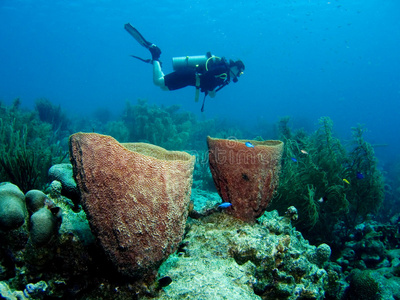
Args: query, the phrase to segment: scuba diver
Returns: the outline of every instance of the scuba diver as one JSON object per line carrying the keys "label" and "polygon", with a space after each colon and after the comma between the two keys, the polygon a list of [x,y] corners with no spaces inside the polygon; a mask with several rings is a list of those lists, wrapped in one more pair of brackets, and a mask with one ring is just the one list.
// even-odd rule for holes
{"label": "scuba diver", "polygon": [[174,72],[164,75],[160,60],[161,51],[159,47],[145,39],[135,27],[128,23],[124,27],[131,36],[135,38],[138,43],[150,51],[152,59],[145,59],[132,55],[131,56],[147,63],[152,63],[153,67],[153,83],[164,90],[174,90],[189,86],[196,86],[195,102],[198,102],[200,91],[204,93],[204,97],[201,111],[204,112],[204,105],[206,96],[215,97],[215,93],[227,85],[232,81],[236,83],[246,67],[241,60],[234,61],[232,60],[227,61],[224,57],[221,58],[214,56],[209,52],[205,55],[195,56],[175,57],[172,59]]}

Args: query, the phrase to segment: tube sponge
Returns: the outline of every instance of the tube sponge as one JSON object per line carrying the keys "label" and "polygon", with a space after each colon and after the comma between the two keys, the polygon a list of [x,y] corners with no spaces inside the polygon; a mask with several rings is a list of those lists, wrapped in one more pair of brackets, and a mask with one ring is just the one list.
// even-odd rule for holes
{"label": "tube sponge", "polygon": [[15,185],[9,182],[0,183],[0,229],[4,230],[8,230],[15,229],[23,225],[25,221],[27,215],[27,211],[24,199],[26,199],[22,191]]}

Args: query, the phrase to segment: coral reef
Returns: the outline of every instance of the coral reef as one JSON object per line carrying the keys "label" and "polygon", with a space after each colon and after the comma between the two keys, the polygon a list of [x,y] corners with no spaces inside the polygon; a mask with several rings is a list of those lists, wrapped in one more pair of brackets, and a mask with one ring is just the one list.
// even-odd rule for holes
{"label": "coral reef", "polygon": [[[263,215],[257,224],[251,225],[226,214],[218,213],[202,219],[191,222],[189,231],[182,243],[182,247],[176,256],[171,256],[161,267],[159,271],[159,277],[169,276],[172,280],[171,284],[164,288],[157,299],[200,299],[204,298],[221,299],[324,299],[324,287],[328,280],[327,272],[311,262],[317,254],[316,246],[310,246],[302,237],[300,233],[295,231],[289,223],[275,211]],[[194,278],[188,281],[187,277]]]}
{"label": "coral reef", "polygon": [[[50,297],[60,298],[64,296],[71,299],[86,286],[85,276],[88,276],[88,268],[94,269],[91,262],[95,254],[89,254],[89,247],[95,243],[83,210],[79,212],[73,212],[66,198],[60,196],[53,200],[49,193],[43,202],[42,192],[34,190],[27,193],[25,199],[36,198],[40,200],[34,205],[38,210],[30,216],[30,221],[17,229],[5,231],[0,230],[0,280],[8,280],[0,283],[0,295],[8,299],[40,299]],[[53,201],[57,201],[57,205]]]}
{"label": "coral reef", "polygon": [[[256,218],[262,215],[269,203],[278,184],[280,168],[280,161],[282,153],[283,145],[282,141],[258,141],[217,139],[208,137],[207,140],[209,151],[209,160],[211,172],[218,192],[223,200],[232,204],[226,211],[230,214],[245,221],[254,222]],[[246,142],[251,143],[252,147],[247,147]]]}
{"label": "coral reef", "polygon": [[[23,300],[22,294],[36,293],[35,299],[42,297],[84,299],[105,298],[126,299],[130,298],[147,299],[198,299],[206,297],[216,299],[382,299],[396,299],[400,293],[399,284],[400,266],[398,249],[387,251],[389,239],[384,238],[397,232],[397,228],[390,229],[370,221],[362,226],[358,226],[352,237],[358,243],[346,243],[347,247],[354,247],[353,254],[343,253],[343,257],[358,257],[358,261],[344,262],[341,258],[335,263],[328,260],[332,249],[327,245],[311,246],[290,224],[296,220],[296,209],[291,206],[282,218],[275,211],[266,213],[253,224],[242,221],[223,212],[215,213],[195,220],[189,219],[187,226],[187,234],[175,254],[170,255],[158,270],[158,280],[154,283],[148,282],[144,284],[137,279],[121,278],[110,269],[99,248],[95,245],[83,210],[77,213],[73,212],[67,200],[58,195],[53,194],[57,203],[62,209],[62,222],[56,238],[46,245],[38,246],[27,244],[24,249],[13,252],[17,275],[8,275],[0,272],[0,279],[16,277],[0,284],[0,296],[14,295]],[[218,194],[198,190],[191,194],[194,204],[199,211],[206,210],[217,202]],[[377,270],[367,270],[362,253],[373,254],[372,249],[377,249],[381,259],[375,265]],[[0,256],[0,270],[14,268],[6,263]],[[373,241],[384,239],[385,243],[376,248]],[[1,240],[0,250],[4,251],[5,240]],[[374,294],[378,298],[362,298]],[[344,274],[348,275],[346,284]],[[51,195],[46,196],[52,200]]]}
{"label": "coral reef", "polygon": [[370,271],[363,271],[356,269],[351,273],[349,277],[350,281],[350,285],[345,295],[345,299],[375,300],[382,299],[391,299],[389,298],[383,297],[383,288],[380,284],[376,277],[376,274]]}
{"label": "coral reef", "polygon": [[71,161],[74,167],[74,174],[82,195],[82,204],[87,214],[92,229],[107,255],[122,274],[130,276],[143,276],[152,271],[170,254],[174,251],[182,238],[188,213],[194,161],[194,157],[184,152],[171,152],[159,147],[143,143],[133,144],[120,144],[112,137],[96,134],[77,133],[70,137],[70,143]]}
{"label": "coral reef", "polygon": [[[341,237],[343,241],[343,246],[341,249],[340,254],[335,261],[342,266],[343,272],[348,273],[357,268],[361,270],[370,269],[376,270],[382,268],[393,267],[398,265],[397,257],[393,255],[394,251],[398,251],[398,235],[400,224],[382,224],[372,220],[368,220],[361,223],[351,230],[349,230],[349,235],[345,237]],[[389,271],[396,276],[400,275],[395,269]],[[335,233],[340,236],[340,229],[334,232]]]}
{"label": "coral reef", "polygon": [[[385,184],[372,147],[364,139],[366,129],[360,125],[352,129],[353,140],[345,144],[333,135],[333,122],[328,118],[321,118],[317,131],[308,133],[303,130],[291,131],[286,117],[279,124],[280,139],[285,142],[278,192],[268,208],[280,210],[282,218],[274,211],[266,213],[253,223],[245,222],[229,215],[229,209],[218,208],[221,198],[215,191],[209,167],[206,135],[228,139],[261,134],[276,138],[272,127],[260,126],[259,131],[245,132],[230,120],[196,119],[194,114],[180,111],[178,106],[154,106],[141,99],[136,105],[127,104],[122,117],[113,120],[107,112],[97,112],[95,121],[86,116],[71,123],[59,107],[46,100],[38,100],[34,112],[22,109],[17,98],[9,108],[0,102],[0,183],[0,232],[0,298],[13,299],[320,299],[400,299],[400,216],[398,206],[400,164],[388,156],[385,164]],[[186,188],[164,188],[164,194],[175,192],[173,202],[163,196],[155,197],[142,193],[123,194],[123,183],[132,173],[126,166],[130,164],[121,156],[121,164],[112,164],[125,179],[115,181],[116,190],[99,195],[110,200],[97,209],[116,223],[109,236],[128,240],[147,256],[139,263],[148,264],[147,258],[155,247],[163,258],[147,265],[149,272],[138,270],[132,272],[136,277],[120,275],[100,244],[97,230],[91,231],[87,216],[81,206],[70,164],[54,165],[63,162],[71,125],[75,130],[100,131],[123,141],[146,141],[172,149],[190,149],[190,154],[196,155],[194,186],[190,194]],[[174,224],[175,216],[164,216],[180,196],[186,193],[187,199],[180,202],[185,209]],[[116,177],[106,169],[108,156],[106,152],[94,155],[103,163],[96,174],[110,180]],[[166,237],[167,226],[180,229],[174,241],[161,246],[157,243]],[[160,177],[149,175],[137,178],[137,182],[156,180],[154,185],[174,179],[174,175]],[[134,236],[125,230],[137,221],[143,225]],[[2,187],[12,187],[16,195],[3,197]],[[122,200],[143,197],[140,206]],[[155,236],[145,244],[139,232]],[[116,246],[123,255],[127,244],[120,243]],[[96,189],[109,191],[105,184],[96,183]],[[116,215],[110,205],[125,213]],[[12,205],[4,204],[3,199],[10,199]],[[311,247],[302,235],[316,245]],[[121,145],[124,149],[137,145]],[[75,190],[74,196],[65,190]],[[187,209],[190,216],[185,224]],[[186,234],[180,244],[184,228]],[[137,214],[139,208],[146,212]],[[140,275],[150,275],[145,280]],[[296,231],[291,224],[303,233]]]}

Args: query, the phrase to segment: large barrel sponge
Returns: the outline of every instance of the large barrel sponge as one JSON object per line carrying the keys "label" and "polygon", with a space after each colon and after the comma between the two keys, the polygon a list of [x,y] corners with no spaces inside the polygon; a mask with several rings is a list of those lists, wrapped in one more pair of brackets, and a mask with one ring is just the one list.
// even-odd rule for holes
{"label": "large barrel sponge", "polygon": [[4,230],[8,230],[15,229],[23,225],[27,216],[27,211],[25,203],[25,197],[22,191],[15,185],[9,182],[0,183],[0,229]]}
{"label": "large barrel sponge", "polygon": [[74,175],[82,196],[81,200],[92,230],[108,257],[122,274],[133,277],[140,276],[152,276],[162,261],[175,251],[183,236],[189,207],[192,179],[195,157],[183,152],[169,151],[156,146],[142,143],[120,144],[113,137],[92,133],[76,133],[70,137],[69,143],[70,149],[70,159],[74,168]]}
{"label": "large barrel sponge", "polygon": [[247,222],[253,222],[264,213],[269,203],[278,184],[280,168],[280,164],[283,148],[283,142],[274,140],[264,141],[234,140],[220,139],[208,137],[207,140],[209,151],[209,160],[210,168],[218,193],[225,202],[229,202],[233,205],[226,209],[227,213]]}

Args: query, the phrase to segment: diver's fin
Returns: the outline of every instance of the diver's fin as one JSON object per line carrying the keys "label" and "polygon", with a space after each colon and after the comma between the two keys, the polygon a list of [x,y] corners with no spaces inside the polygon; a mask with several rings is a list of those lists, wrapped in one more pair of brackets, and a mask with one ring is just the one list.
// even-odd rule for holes
{"label": "diver's fin", "polygon": [[139,44],[148,49],[149,49],[152,44],[153,43],[148,42],[141,34],[140,32],[129,23],[128,23],[124,25],[125,30],[133,37],[134,37]]}
{"label": "diver's fin", "polygon": [[133,55],[129,55],[132,57],[142,61],[146,63],[152,63],[152,59],[144,59],[140,57]]}

